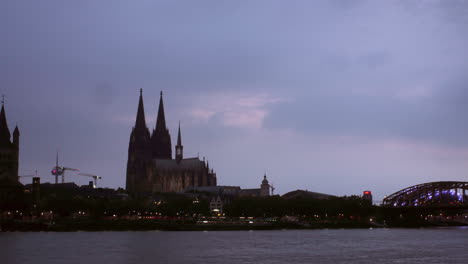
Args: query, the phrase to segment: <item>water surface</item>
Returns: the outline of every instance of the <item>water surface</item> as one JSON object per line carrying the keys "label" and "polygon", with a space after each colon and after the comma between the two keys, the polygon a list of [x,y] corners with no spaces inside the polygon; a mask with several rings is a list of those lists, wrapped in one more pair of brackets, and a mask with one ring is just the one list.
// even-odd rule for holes
{"label": "water surface", "polygon": [[0,233],[0,252],[2,263],[29,263],[33,264],[44,263],[103,263],[108,264],[131,263],[285,263],[468,263],[468,228],[439,228],[437,229],[366,229],[255,231],[165,232],[161,231],[135,232],[24,232]]}

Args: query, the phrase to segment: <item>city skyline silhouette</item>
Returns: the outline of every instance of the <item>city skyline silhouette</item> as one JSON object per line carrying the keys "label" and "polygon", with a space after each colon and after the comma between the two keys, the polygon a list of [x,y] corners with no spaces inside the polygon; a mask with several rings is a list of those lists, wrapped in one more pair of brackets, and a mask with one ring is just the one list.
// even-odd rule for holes
{"label": "city skyline silhouette", "polygon": [[[205,157],[216,171],[219,185],[234,185],[246,188],[260,186],[265,171],[279,194],[299,189],[336,195],[361,195],[363,190],[372,190],[376,201],[407,186],[434,181],[467,181],[468,127],[465,116],[468,109],[468,94],[466,73],[468,69],[467,36],[465,32],[467,3],[421,2],[347,2],[333,1],[322,3],[301,2],[294,6],[279,2],[231,3],[218,4],[209,1],[197,3],[134,3],[116,2],[112,5],[87,1],[73,4],[45,3],[6,3],[0,18],[0,29],[5,38],[0,50],[0,93],[5,95],[5,107],[10,129],[18,125],[21,132],[19,175],[32,174],[37,170],[42,182],[53,182],[54,178],[50,173],[58,150],[62,164],[104,177],[98,185],[111,188],[124,187],[129,138],[135,119],[140,87],[144,90],[147,123],[150,130],[154,129],[160,90],[164,92],[166,119],[172,142],[176,142],[178,123],[182,126],[185,157]],[[89,179],[70,173],[65,180],[85,184]]]}

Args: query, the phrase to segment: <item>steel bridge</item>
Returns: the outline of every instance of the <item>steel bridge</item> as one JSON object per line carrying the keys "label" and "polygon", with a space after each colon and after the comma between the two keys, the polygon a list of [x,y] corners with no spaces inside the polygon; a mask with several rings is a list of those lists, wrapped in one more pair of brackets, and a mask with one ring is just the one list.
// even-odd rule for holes
{"label": "steel bridge", "polygon": [[405,188],[384,198],[383,203],[384,206],[393,207],[449,207],[468,206],[468,182],[446,181],[442,181],[440,182],[432,182],[420,184]]}

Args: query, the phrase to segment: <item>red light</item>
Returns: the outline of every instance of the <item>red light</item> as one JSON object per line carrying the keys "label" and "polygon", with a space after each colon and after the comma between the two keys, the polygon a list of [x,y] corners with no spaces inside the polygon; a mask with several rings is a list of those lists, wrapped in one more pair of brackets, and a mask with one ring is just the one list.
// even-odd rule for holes
{"label": "red light", "polygon": [[365,191],[364,194],[367,195],[371,194],[371,192],[369,191]]}

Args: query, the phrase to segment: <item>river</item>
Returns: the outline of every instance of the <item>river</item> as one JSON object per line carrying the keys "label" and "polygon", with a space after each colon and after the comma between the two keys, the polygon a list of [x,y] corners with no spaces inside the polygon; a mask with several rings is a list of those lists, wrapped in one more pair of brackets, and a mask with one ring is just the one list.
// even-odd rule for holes
{"label": "river", "polygon": [[1,263],[29,263],[33,264],[44,263],[52,264],[91,263],[116,264],[125,263],[244,263],[385,263],[468,263],[468,228],[399,229],[350,229],[304,230],[252,231],[212,231],[174,232],[158,231],[136,232],[12,232],[0,233],[0,249]]}

